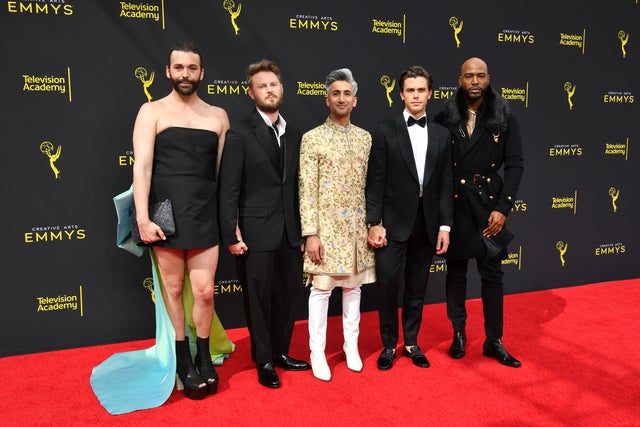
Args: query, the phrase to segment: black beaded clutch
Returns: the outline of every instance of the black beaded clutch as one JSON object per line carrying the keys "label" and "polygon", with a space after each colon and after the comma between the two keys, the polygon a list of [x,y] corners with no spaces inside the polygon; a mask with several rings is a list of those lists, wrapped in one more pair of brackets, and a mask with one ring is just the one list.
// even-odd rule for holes
{"label": "black beaded clutch", "polygon": [[[171,199],[167,199],[163,201],[149,206],[149,214],[150,220],[159,226],[165,235],[169,236],[175,234],[175,225]],[[129,217],[131,226],[132,239],[136,243],[141,243],[141,240],[137,223],[135,208],[131,210]]]}

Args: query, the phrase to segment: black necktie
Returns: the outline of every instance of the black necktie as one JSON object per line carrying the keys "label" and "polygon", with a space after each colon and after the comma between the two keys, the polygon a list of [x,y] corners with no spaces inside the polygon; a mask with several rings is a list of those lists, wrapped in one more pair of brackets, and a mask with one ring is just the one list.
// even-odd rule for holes
{"label": "black necktie", "polygon": [[426,123],[426,116],[421,117],[420,119],[416,119],[412,116],[410,116],[407,121],[407,125],[410,126],[414,125],[412,124],[417,124],[422,127],[425,127]]}
{"label": "black necktie", "polygon": [[275,148],[278,153],[279,171],[282,177],[282,172],[284,164],[284,150],[282,146],[283,142],[283,137],[279,135],[279,131],[278,127],[279,121],[279,116],[278,119],[272,124],[272,128],[274,132],[275,137],[274,141],[275,145]]}

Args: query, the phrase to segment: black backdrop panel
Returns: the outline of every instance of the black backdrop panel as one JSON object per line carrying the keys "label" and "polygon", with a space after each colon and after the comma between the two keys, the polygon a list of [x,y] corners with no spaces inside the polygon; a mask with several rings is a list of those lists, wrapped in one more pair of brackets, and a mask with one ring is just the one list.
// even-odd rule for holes
{"label": "black backdrop panel", "polygon": [[[518,201],[509,220],[516,237],[504,263],[506,291],[512,293],[638,277],[639,197],[636,181],[639,110],[637,106],[640,45],[637,32],[640,7],[637,0],[541,2],[487,1],[479,10],[477,2],[344,1],[328,0],[322,2],[207,0],[52,1],[2,0],[0,39],[4,59],[0,74],[4,90],[0,119],[3,147],[0,168],[4,185],[2,211],[4,230],[4,303],[0,318],[6,326],[0,334],[0,356],[150,338],[155,334],[149,255],[137,258],[115,247],[115,214],[112,198],[131,184],[133,122],[140,104],[165,96],[170,89],[164,72],[168,51],[178,39],[193,39],[202,49],[205,74],[199,93],[203,99],[226,109],[233,124],[251,110],[244,73],[247,65],[264,57],[276,60],[282,68],[285,91],[284,116],[304,132],[323,121],[327,114],[322,83],[330,69],[350,67],[359,83],[359,102],[352,121],[371,131],[377,121],[402,111],[396,81],[402,69],[420,63],[434,74],[434,91],[427,113],[435,116],[456,86],[460,63],[473,55],[488,61],[493,86],[509,100],[521,123],[525,147],[525,173]],[[216,308],[225,327],[244,327],[241,290],[230,255],[222,250],[216,281]],[[446,265],[438,258],[433,263],[427,303],[443,302]],[[368,284],[363,293],[363,311],[376,309],[377,286]],[[477,278],[472,272],[469,297],[479,297]],[[332,298],[331,314],[339,312],[339,298]],[[299,319],[307,316],[305,305],[299,307]]]}

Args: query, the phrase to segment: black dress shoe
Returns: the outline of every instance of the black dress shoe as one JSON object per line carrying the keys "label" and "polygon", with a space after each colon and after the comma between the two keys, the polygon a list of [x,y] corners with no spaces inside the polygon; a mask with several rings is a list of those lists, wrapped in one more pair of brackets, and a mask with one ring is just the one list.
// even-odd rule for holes
{"label": "black dress shoe", "polygon": [[287,355],[279,355],[273,357],[275,366],[279,367],[286,370],[293,371],[300,371],[312,369],[309,363],[305,361],[293,359]]}
{"label": "black dress shoe", "polygon": [[389,370],[392,366],[393,361],[395,357],[395,349],[389,348],[384,348],[377,360],[377,366],[379,370]]}
{"label": "black dress shoe", "polygon": [[449,352],[450,357],[455,359],[459,359],[465,356],[465,346],[467,337],[464,331],[454,331],[453,340]]}
{"label": "black dress shoe", "polygon": [[257,366],[258,374],[258,382],[262,385],[269,388],[279,388],[281,385],[279,378],[274,368],[273,364],[271,362]]}
{"label": "black dress shoe", "polygon": [[429,361],[416,344],[413,347],[412,345],[408,351],[405,346],[403,349],[403,355],[411,358],[414,365],[423,368],[428,368],[430,365]]}
{"label": "black dress shoe", "polygon": [[507,352],[504,347],[502,343],[501,339],[487,338],[484,343],[483,348],[483,355],[489,357],[495,358],[503,365],[516,368],[521,366],[521,362],[516,359]]}

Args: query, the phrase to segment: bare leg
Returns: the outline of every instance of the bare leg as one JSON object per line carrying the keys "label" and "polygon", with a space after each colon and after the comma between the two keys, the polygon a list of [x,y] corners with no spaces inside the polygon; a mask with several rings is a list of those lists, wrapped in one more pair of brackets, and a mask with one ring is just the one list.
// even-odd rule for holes
{"label": "bare leg", "polygon": [[214,286],[215,274],[218,261],[219,247],[216,246],[211,248],[187,250],[187,265],[194,298],[193,315],[193,320],[195,325],[197,336],[203,338],[209,337],[214,311]]}
{"label": "bare leg", "polygon": [[183,300],[182,296],[183,292],[185,272],[185,250],[155,247],[155,251],[162,280],[162,296],[165,302],[165,306],[176,335],[176,370],[179,377],[184,386],[186,397],[193,399],[201,399],[207,394],[207,385],[196,371],[190,352],[188,340],[185,336],[185,320]]}
{"label": "bare leg", "polygon": [[181,249],[176,249],[156,247],[154,249],[156,254],[162,281],[162,294],[168,315],[175,331],[177,341],[182,341],[185,339],[184,308],[182,298],[182,294],[184,283],[185,251]]}

